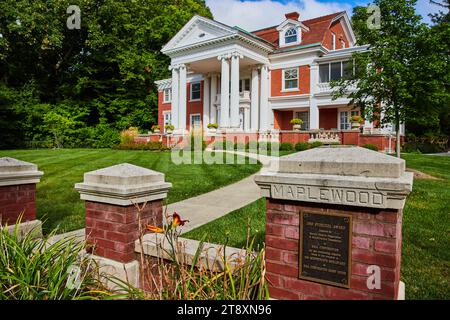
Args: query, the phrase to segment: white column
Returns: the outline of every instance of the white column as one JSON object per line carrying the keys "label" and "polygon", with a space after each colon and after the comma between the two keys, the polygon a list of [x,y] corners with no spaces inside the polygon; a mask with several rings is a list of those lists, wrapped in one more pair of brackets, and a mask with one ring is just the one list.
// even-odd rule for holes
{"label": "white column", "polygon": [[261,83],[260,106],[260,131],[268,131],[269,129],[269,117],[268,90],[268,66],[264,65],[261,69]]}
{"label": "white column", "polygon": [[179,126],[178,121],[179,111],[178,113],[179,107],[179,71],[177,67],[171,67],[172,71],[172,90],[171,111],[171,117],[172,124],[176,128],[177,130]]}
{"label": "white column", "polygon": [[210,79],[208,75],[205,75],[204,81],[203,106],[203,129],[207,131],[207,127],[210,122]]}
{"label": "white column", "polygon": [[245,107],[244,110],[244,131],[249,131],[250,129],[250,121],[251,123],[250,114],[250,109],[249,107]]}
{"label": "white column", "polygon": [[259,112],[258,108],[259,104],[259,76],[257,67],[252,69],[251,82],[251,99],[250,114],[251,118],[250,123],[250,130],[255,131],[259,129],[258,123],[259,121]]}
{"label": "white column", "polygon": [[319,129],[319,111],[317,101],[315,97],[315,94],[317,86],[319,79],[319,68],[317,63],[312,63],[310,69],[310,90],[311,94],[310,101],[310,110],[309,114],[310,118],[310,128],[311,130],[315,130]]}
{"label": "white column", "polygon": [[213,74],[211,75],[210,92],[210,106],[211,104],[210,111],[210,122],[213,123],[217,123],[216,115],[217,109],[215,104],[217,92],[217,74]]}
{"label": "white column", "polygon": [[229,76],[230,78],[229,71],[229,62],[227,56],[222,56],[218,58],[221,60],[221,89],[220,124],[220,128],[229,128],[229,120],[230,116],[229,107]]}
{"label": "white column", "polygon": [[242,56],[236,52],[232,54],[231,61],[231,82],[230,115],[230,127],[235,128],[233,129],[238,129],[240,125],[239,112],[239,102],[240,98],[239,93],[239,60]]}
{"label": "white column", "polygon": [[180,73],[179,104],[179,117],[178,121],[179,125],[179,129],[185,130],[186,128],[186,117],[187,99],[186,88],[187,84],[186,75],[186,66],[184,65],[180,65]]}

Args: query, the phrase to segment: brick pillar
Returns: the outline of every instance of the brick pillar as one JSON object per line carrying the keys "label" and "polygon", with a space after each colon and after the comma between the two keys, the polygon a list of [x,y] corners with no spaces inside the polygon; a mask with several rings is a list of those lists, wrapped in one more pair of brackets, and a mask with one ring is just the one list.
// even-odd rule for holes
{"label": "brick pillar", "polygon": [[135,203],[143,208],[140,214],[142,228],[147,224],[155,224],[161,227],[163,218],[162,207],[162,201],[166,196],[172,184],[164,182],[164,174],[129,164],[121,164],[90,172],[84,174],[84,183],[78,183],[74,186],[80,193],[82,200],[86,200],[86,239],[92,254],[123,263],[131,263],[135,258],[135,242],[139,236],[139,215]]}
{"label": "brick pillar", "polygon": [[412,189],[412,174],[404,171],[405,165],[403,160],[358,147],[343,147],[339,148],[317,148],[280,159],[278,171],[265,171],[255,178],[267,200],[266,233],[266,261],[270,295],[277,299],[398,299],[404,295],[404,284],[400,284],[402,212],[406,197]]}
{"label": "brick pillar", "polygon": [[37,170],[37,166],[34,164],[7,157],[0,158],[0,225],[6,224],[10,226],[15,225],[21,213],[23,214],[21,223],[25,225],[34,226],[41,229],[41,222],[36,219],[36,185],[40,180],[43,173]]}
{"label": "brick pillar", "polygon": [[359,146],[360,142],[360,134],[359,130],[354,130],[350,131],[342,131],[342,137],[341,144],[346,145],[350,145]]}

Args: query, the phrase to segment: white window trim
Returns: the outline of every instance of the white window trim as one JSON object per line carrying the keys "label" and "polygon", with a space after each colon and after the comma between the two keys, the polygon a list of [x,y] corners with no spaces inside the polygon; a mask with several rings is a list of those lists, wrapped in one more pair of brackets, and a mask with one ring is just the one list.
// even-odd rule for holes
{"label": "white window trim", "polygon": [[328,63],[328,75],[329,81],[327,82],[320,82],[320,70],[319,73],[319,84],[322,83],[322,84],[326,83],[330,83],[332,81],[331,78],[331,64],[335,63],[340,62],[340,70],[341,68],[340,75],[341,79],[344,75],[344,62],[351,61],[353,62],[353,74],[355,74],[355,65],[354,60],[341,60],[339,61],[331,61],[319,64],[319,69],[320,67],[320,65],[327,65]]}
{"label": "white window trim", "polygon": [[[303,112],[308,113],[308,124],[310,128],[311,117],[311,114],[309,109],[307,108],[303,108],[305,109],[293,110],[292,117],[292,118],[296,118],[296,113],[300,113]],[[302,123],[302,129],[300,130],[307,131],[312,130],[309,128],[307,129],[306,130]]]}
{"label": "white window trim", "polygon": [[332,32],[331,33],[331,42],[332,50],[336,50],[336,34]]}
{"label": "white window trim", "polygon": [[[282,69],[282,92],[286,92],[299,91],[299,86],[300,76],[299,67],[294,67],[292,68],[288,68]],[[297,87],[293,88],[290,88],[286,89],[285,86],[285,71],[292,70],[293,70],[296,69],[297,71]]]}
{"label": "white window trim", "polygon": [[[292,27],[288,28],[287,28],[284,33],[284,41],[285,45],[289,45],[298,43],[299,36],[299,32],[298,28]],[[286,38],[288,37],[292,37],[295,35],[287,35],[287,32],[291,30],[293,30],[295,33],[296,41],[286,42]]]}
{"label": "white window trim", "polygon": [[[300,44],[302,41],[302,26],[299,22],[291,20],[287,20],[278,27],[277,28],[277,29],[279,33],[279,45],[280,47],[284,47],[296,45]],[[288,30],[294,28],[297,32],[297,41],[288,43],[285,42],[285,35]]]}
{"label": "white window trim", "polygon": [[166,114],[170,114],[170,125],[172,125],[172,121],[171,112],[170,110],[167,110],[162,112],[163,116],[163,126],[162,130],[165,132],[166,132],[165,125],[166,125],[165,120],[165,118]]}
{"label": "white window trim", "polygon": [[342,124],[340,116],[341,112],[345,112],[349,113],[347,116],[348,120],[350,120],[351,116],[351,112],[358,112],[359,115],[361,115],[361,113],[360,109],[355,109],[351,107],[347,107],[343,108],[338,108],[337,117],[337,124],[338,130],[351,130],[351,123],[349,122],[348,124],[350,125],[350,129],[341,129],[341,124]]}
{"label": "white window trim", "polygon": [[[166,88],[168,89],[163,89],[163,103],[171,103],[172,101],[172,92],[171,88]],[[166,91],[169,90],[170,92],[169,96],[169,100],[166,100]]]}
{"label": "white window trim", "polygon": [[[192,102],[201,101],[201,81],[196,81],[191,83],[190,84],[190,88],[189,101]],[[196,99],[192,99],[192,89],[194,84],[200,84],[200,98]]]}
{"label": "white window trim", "polygon": [[190,116],[190,129],[192,129],[193,128],[192,121],[193,116],[200,116],[200,124],[199,128],[203,127],[202,126],[202,122],[201,113],[191,113]]}

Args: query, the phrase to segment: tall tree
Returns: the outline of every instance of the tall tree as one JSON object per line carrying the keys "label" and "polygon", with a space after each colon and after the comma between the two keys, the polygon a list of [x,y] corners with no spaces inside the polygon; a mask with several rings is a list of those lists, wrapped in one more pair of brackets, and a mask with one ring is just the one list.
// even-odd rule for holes
{"label": "tall tree", "polygon": [[[29,141],[54,137],[54,127],[47,126],[49,119],[56,119],[55,114],[71,122],[73,130],[64,133],[74,139],[60,139],[54,142],[66,141],[65,146],[69,145],[69,141],[88,140],[79,138],[89,127],[91,137],[98,135],[96,128],[106,126],[118,131],[132,125],[147,129],[156,121],[157,109],[157,91],[153,81],[169,76],[169,59],[159,51],[194,14],[212,17],[203,0],[61,0],[57,1],[37,0],[1,0],[0,8],[0,116],[18,120],[7,130],[2,126],[2,136],[17,127],[22,129],[23,140]],[[70,15],[66,12],[69,5],[78,5],[81,13],[81,29],[69,29],[66,24]],[[48,112],[53,116],[44,118]],[[0,118],[0,123],[9,121]]]}
{"label": "tall tree", "polygon": [[[416,0],[374,0],[373,4],[380,9],[381,26],[375,29],[370,23],[372,14],[364,7],[358,7],[354,9],[353,22],[359,45],[368,45],[370,49],[365,52],[353,54],[356,66],[354,75],[333,84],[336,89],[335,97],[348,94],[352,104],[361,107],[366,118],[379,118],[381,124],[394,123],[396,130],[396,153],[400,158],[400,124],[411,119],[420,118],[427,124],[437,121],[437,116],[444,86],[443,78],[439,71],[441,67],[447,68],[439,57],[442,53],[434,38],[430,40],[430,28],[425,24],[421,22],[421,17],[415,13]],[[350,86],[356,86],[356,91],[348,91]]]}

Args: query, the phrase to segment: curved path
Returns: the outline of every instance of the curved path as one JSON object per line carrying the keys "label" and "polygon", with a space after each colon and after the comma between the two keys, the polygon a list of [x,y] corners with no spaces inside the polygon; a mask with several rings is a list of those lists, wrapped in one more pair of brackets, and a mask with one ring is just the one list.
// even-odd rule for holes
{"label": "curved path", "polygon": [[[167,211],[169,214],[176,212],[180,214],[182,218],[190,221],[183,228],[182,233],[185,233],[200,226],[223,216],[231,212],[241,208],[257,200],[261,197],[259,188],[254,181],[254,177],[257,173],[232,184],[201,195],[174,203],[167,205]],[[265,168],[270,165],[276,157],[238,152],[232,152],[236,154],[245,156],[260,161]],[[225,153],[230,151],[221,151]]]}
{"label": "curved path", "polygon": [[[179,213],[183,220],[190,220],[182,229],[182,234],[214,220],[243,207],[257,200],[261,197],[259,187],[255,184],[254,179],[256,173],[237,182],[201,195],[167,205],[167,213],[171,214],[175,212]],[[264,168],[271,166],[276,165],[278,157],[254,154],[236,151],[220,151],[216,150],[216,152],[224,152],[233,153],[251,158],[261,162]],[[61,238],[74,237],[84,241],[84,228],[66,233],[57,235],[49,239],[51,243]]]}

